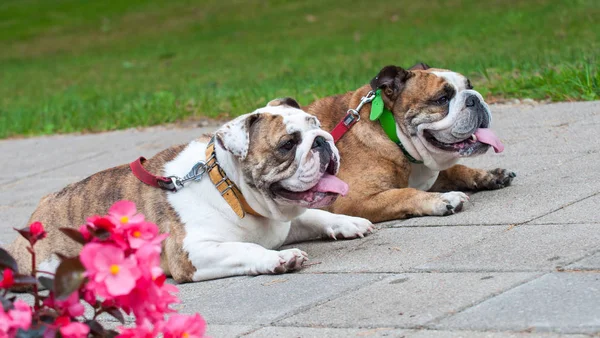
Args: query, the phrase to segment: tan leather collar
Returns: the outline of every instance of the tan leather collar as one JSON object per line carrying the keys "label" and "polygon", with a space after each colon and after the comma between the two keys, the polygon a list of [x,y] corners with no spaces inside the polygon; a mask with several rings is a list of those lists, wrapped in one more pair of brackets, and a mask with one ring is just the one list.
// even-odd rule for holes
{"label": "tan leather collar", "polygon": [[249,206],[246,200],[235,183],[230,180],[219,164],[216,158],[214,140],[214,136],[208,144],[206,151],[206,160],[207,172],[212,182],[225,200],[230,206],[239,218],[244,218],[247,213],[259,217],[263,217]]}

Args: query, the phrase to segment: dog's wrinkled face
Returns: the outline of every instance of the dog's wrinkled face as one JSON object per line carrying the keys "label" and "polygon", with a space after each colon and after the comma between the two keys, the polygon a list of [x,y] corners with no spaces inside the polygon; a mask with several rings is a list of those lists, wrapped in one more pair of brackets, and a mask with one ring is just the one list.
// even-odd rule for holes
{"label": "dog's wrinkled face", "polygon": [[291,205],[315,208],[329,205],[340,195],[345,195],[348,190],[348,185],[336,177],[339,167],[339,153],[330,134],[320,129],[320,124],[317,118],[299,109],[298,103],[291,98],[272,100],[267,106],[249,114],[236,119],[222,127],[216,134],[219,144],[236,157],[243,174],[243,179],[247,186],[259,192],[268,200],[272,200],[281,205]]}
{"label": "dog's wrinkled face", "polygon": [[445,156],[466,157],[485,153],[491,145],[497,153],[504,149],[500,141],[489,128],[491,123],[491,111],[481,95],[474,90],[469,80],[461,74],[447,70],[430,68],[422,63],[407,70],[394,66],[385,67],[371,83],[373,87],[382,89],[385,106],[392,110],[400,131],[410,138],[420,154],[427,152],[434,156]]}

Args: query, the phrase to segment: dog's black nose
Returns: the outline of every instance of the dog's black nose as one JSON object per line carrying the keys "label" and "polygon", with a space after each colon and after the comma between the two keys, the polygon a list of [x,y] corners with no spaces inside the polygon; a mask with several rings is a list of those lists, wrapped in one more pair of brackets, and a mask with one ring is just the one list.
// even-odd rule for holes
{"label": "dog's black nose", "polygon": [[479,99],[476,95],[472,95],[466,98],[465,103],[466,107],[473,107],[477,104],[479,103]]}
{"label": "dog's black nose", "polygon": [[314,140],[312,145],[312,149],[321,147],[321,148],[325,146],[327,143],[324,137],[320,136],[317,136]]}

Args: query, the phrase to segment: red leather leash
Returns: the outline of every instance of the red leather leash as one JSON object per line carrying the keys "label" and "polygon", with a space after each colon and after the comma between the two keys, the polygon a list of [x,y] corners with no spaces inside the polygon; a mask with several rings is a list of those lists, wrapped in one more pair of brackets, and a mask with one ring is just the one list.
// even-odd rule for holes
{"label": "red leather leash", "polygon": [[173,191],[177,191],[177,186],[172,177],[157,176],[152,174],[143,167],[143,163],[147,160],[143,157],[141,157],[136,160],[130,163],[130,167],[133,173],[139,180],[148,185],[166,190]]}
{"label": "red leather leash", "polygon": [[340,138],[357,122],[360,120],[360,115],[355,115],[350,109],[339,123],[335,126],[333,130],[330,132],[334,139],[334,143],[337,143]]}
{"label": "red leather leash", "polygon": [[348,109],[347,113],[341,120],[333,129],[331,132],[330,132],[334,139],[334,143],[337,143],[338,140],[342,138],[345,133],[349,131],[352,126],[357,122],[360,121],[360,115],[359,113],[364,104],[371,102],[375,97],[375,91],[370,91],[366,96],[362,97],[360,102],[356,109]]}

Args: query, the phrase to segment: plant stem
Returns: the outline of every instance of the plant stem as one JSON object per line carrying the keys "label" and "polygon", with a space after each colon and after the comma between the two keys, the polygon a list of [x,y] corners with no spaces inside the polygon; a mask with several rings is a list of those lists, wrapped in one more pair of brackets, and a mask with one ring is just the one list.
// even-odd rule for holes
{"label": "plant stem", "polygon": [[96,312],[96,309],[95,312],[93,319],[95,320],[96,319],[98,315],[102,314],[104,311],[105,313],[104,309],[100,309],[100,310]]}
{"label": "plant stem", "polygon": [[[37,282],[36,271],[36,257],[33,245],[31,245],[31,249],[30,251],[32,258],[32,269],[31,271],[32,277],[36,279]],[[34,309],[36,310],[40,310],[39,301],[38,287],[36,282],[34,285],[33,283],[34,303]]]}

